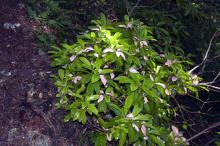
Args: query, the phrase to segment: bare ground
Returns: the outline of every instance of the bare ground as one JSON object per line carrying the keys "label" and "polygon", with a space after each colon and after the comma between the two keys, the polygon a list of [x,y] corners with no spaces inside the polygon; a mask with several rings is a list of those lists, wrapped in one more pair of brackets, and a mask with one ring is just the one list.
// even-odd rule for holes
{"label": "bare ground", "polygon": [[[53,71],[49,64],[50,63],[49,58],[46,54],[39,53],[33,33],[36,24],[27,18],[24,6],[19,0],[0,0],[0,145],[3,146],[70,146],[80,145],[80,141],[84,142],[81,127],[76,124],[70,124],[63,123],[63,115],[62,111],[57,111],[54,106],[55,100],[55,95],[56,91],[50,78],[50,76]],[[12,24],[20,24],[20,26],[14,29],[5,27],[7,23]],[[88,145],[84,143],[83,145]]]}

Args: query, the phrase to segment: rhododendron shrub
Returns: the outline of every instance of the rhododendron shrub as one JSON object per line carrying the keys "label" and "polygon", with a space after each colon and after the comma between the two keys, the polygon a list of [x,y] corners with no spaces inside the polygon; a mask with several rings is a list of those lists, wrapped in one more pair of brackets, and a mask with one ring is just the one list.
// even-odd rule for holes
{"label": "rhododendron shrub", "polygon": [[57,103],[57,107],[64,109],[69,113],[65,116],[65,121],[76,121],[93,126],[93,133],[92,140],[96,145],[104,146],[109,142],[116,141],[120,146],[128,144],[141,145],[173,145],[184,144],[185,139],[179,132],[176,126],[170,124],[170,120],[175,111],[170,105],[170,100],[179,94],[197,94],[199,88],[198,84],[201,79],[199,77],[188,72],[186,68],[192,63],[182,56],[178,56],[171,52],[162,52],[157,49],[159,40],[154,39],[155,34],[152,33],[151,28],[136,20],[130,19],[125,15],[125,22],[110,22],[103,15],[99,20],[93,21],[94,25],[82,35],[78,37],[77,41],[73,44],[62,44],[61,47],[53,47],[52,56],[53,60],[52,65],[59,68],[58,75],[54,76],[54,80],[58,90],[57,96],[59,99]]}

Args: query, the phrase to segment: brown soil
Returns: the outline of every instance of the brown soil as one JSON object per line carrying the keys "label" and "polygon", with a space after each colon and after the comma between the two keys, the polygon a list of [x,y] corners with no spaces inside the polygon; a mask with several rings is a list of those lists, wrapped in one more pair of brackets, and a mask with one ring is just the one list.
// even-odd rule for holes
{"label": "brown soil", "polygon": [[[49,57],[45,54],[39,53],[33,33],[33,29],[35,28],[35,23],[30,21],[27,17],[24,5],[21,4],[19,0],[0,0],[0,146],[57,146],[70,146],[79,145],[79,141],[82,141],[82,136],[79,125],[73,124],[67,124],[63,123],[63,114],[61,111],[57,111],[54,106],[55,100],[55,95],[56,91],[50,78],[52,70],[49,65]],[[14,30],[4,28],[4,23],[20,23],[21,25]]]}

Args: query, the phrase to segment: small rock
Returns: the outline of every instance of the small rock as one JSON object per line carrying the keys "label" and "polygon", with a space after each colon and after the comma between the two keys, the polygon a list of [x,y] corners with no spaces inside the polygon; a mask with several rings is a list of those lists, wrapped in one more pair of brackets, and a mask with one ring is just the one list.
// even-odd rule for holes
{"label": "small rock", "polygon": [[38,97],[41,99],[43,98],[43,93],[39,93]]}
{"label": "small rock", "polygon": [[32,98],[34,96],[35,92],[32,88],[31,91],[30,89],[27,93],[27,97],[29,98]]}
{"label": "small rock", "polygon": [[14,65],[16,64],[16,61],[12,61],[11,64]]}
{"label": "small rock", "polygon": [[45,73],[41,71],[42,72],[39,72],[40,77],[44,79],[45,77]]}
{"label": "small rock", "polygon": [[10,145],[14,145],[15,141],[17,145],[20,145],[25,142],[21,140],[23,136],[24,136],[22,131],[18,128],[13,128],[9,130],[8,135],[8,144]]}
{"label": "small rock", "polygon": [[5,29],[12,29],[10,30],[17,31],[15,30],[21,26],[21,24],[19,23],[13,23],[15,24],[9,23],[4,23],[3,26]]}
{"label": "small rock", "polygon": [[27,136],[29,144],[29,145],[34,146],[50,146],[50,140],[49,136],[44,135],[36,131],[29,131],[27,132]]}
{"label": "small rock", "polygon": [[4,82],[5,80],[4,79],[0,79],[0,84]]}
{"label": "small rock", "polygon": [[52,97],[53,95],[53,93],[49,91],[48,94],[49,97]]}
{"label": "small rock", "polygon": [[15,139],[16,139],[19,134],[19,132],[17,128],[13,128],[9,130],[11,131],[8,132],[8,141],[11,142]]}
{"label": "small rock", "polygon": [[4,76],[8,77],[12,75],[10,71],[2,70],[1,72],[0,70],[0,74],[3,76]]}
{"label": "small rock", "polygon": [[39,55],[42,56],[46,55],[46,51],[45,53],[42,49],[39,49],[38,52]]}

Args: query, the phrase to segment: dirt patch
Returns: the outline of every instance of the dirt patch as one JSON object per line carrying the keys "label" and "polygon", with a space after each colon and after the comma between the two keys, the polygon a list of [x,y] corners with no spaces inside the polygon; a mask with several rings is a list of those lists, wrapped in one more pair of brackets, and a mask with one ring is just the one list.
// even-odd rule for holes
{"label": "dirt patch", "polygon": [[0,112],[0,146],[56,146],[71,146],[78,145],[78,142],[82,137],[81,131],[79,125],[65,124],[62,119],[64,114],[60,111],[56,111],[54,106],[56,89],[54,87],[50,76],[53,71],[49,66],[50,61],[48,56],[39,52],[33,33],[35,27],[33,22],[32,22],[27,18],[24,6],[19,0],[1,0],[0,3]]}

